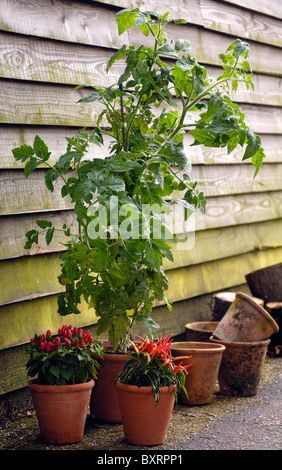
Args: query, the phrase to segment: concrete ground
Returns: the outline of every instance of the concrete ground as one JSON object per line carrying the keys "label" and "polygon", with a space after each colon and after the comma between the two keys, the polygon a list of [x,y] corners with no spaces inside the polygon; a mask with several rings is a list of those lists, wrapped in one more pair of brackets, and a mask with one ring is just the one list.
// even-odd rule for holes
{"label": "concrete ground", "polygon": [[[95,422],[92,418],[88,417],[83,440],[79,443],[68,445],[53,445],[44,443],[41,439],[36,418],[32,409],[21,414],[10,420],[4,419],[0,425],[0,450],[57,450],[84,450],[93,451],[92,456],[93,463],[104,464],[118,464],[124,467],[132,467],[133,462],[148,464],[183,464],[190,454],[187,450],[282,450],[282,357],[271,358],[267,357],[265,361],[264,372],[257,395],[253,397],[243,398],[231,398],[215,393],[214,401],[210,405],[194,406],[185,406],[177,405],[173,411],[165,443],[159,446],[149,447],[140,447],[127,444],[124,439],[122,425],[117,424],[112,425]],[[128,459],[132,455],[138,457],[129,461],[120,459]],[[168,454],[167,461],[162,460]]]}

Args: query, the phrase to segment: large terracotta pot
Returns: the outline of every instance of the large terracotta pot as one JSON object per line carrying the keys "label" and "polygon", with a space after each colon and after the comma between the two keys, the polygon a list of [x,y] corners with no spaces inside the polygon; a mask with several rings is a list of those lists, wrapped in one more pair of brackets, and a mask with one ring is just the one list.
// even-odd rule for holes
{"label": "large terracotta pot", "polygon": [[243,342],[263,341],[279,330],[278,325],[267,311],[262,307],[252,298],[244,293],[238,292],[234,301],[219,323],[212,336],[225,341]]}
{"label": "large terracotta pot", "polygon": [[174,391],[174,387],[162,387],[160,391],[158,403],[156,407],[152,387],[139,387],[132,385],[123,384],[118,381],[116,385],[122,417],[122,421],[125,439],[130,444],[149,446],[162,444],[165,440],[175,400]]}
{"label": "large terracotta pot", "polygon": [[117,393],[115,385],[115,381],[119,372],[122,370],[128,358],[126,354],[105,353],[103,359],[96,359],[100,362],[101,366],[98,372],[98,376],[95,382],[95,386],[92,393],[90,403],[90,414],[97,420],[104,422],[121,424],[122,422]]}
{"label": "large terracotta pot", "polygon": [[94,385],[94,380],[90,379],[88,382],[79,384],[69,385],[39,385],[35,379],[28,382],[28,386],[31,392],[38,422],[42,439],[46,442],[56,444],[63,444],[79,442],[83,439],[85,424],[89,406],[91,392]]}
{"label": "large terracotta pot", "polygon": [[218,322],[214,321],[200,321],[202,322],[197,322],[189,323],[185,324],[185,329],[186,339],[187,341],[191,341],[208,342],[211,335],[212,335],[218,324]]}
{"label": "large terracotta pot", "polygon": [[214,398],[214,393],[222,357],[225,350],[225,345],[202,342],[174,342],[171,347],[172,356],[174,357],[177,364],[177,356],[193,356],[189,359],[182,359],[182,365],[192,364],[188,369],[188,374],[185,381],[185,387],[188,394],[188,399],[182,389],[179,394],[179,403],[183,405],[201,405],[211,403]]}
{"label": "large terracotta pot", "polygon": [[251,342],[230,342],[217,339],[212,336],[211,341],[217,344],[223,344],[226,348],[223,354],[221,365],[219,370],[218,379],[221,394],[229,396],[237,396],[248,397],[256,395],[263,371],[263,367],[268,345],[270,341],[269,339],[263,341]]}

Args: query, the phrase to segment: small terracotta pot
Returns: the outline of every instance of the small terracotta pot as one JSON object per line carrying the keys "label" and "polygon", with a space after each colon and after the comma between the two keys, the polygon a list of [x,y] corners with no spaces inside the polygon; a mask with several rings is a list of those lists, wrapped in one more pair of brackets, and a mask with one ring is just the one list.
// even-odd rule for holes
{"label": "small terracotta pot", "polygon": [[38,422],[42,439],[46,442],[56,444],[63,444],[79,442],[83,439],[85,424],[89,406],[91,392],[94,385],[94,380],[90,379],[88,382],[79,384],[69,385],[39,385],[35,379],[28,382],[28,386],[31,392]]}
{"label": "small terracotta pot", "polygon": [[160,391],[158,403],[156,407],[152,387],[142,387],[138,388],[137,386],[124,384],[118,381],[116,385],[122,417],[122,421],[125,439],[130,444],[149,446],[162,444],[165,440],[175,400],[174,391],[174,387],[162,387]]}
{"label": "small terracotta pot", "polygon": [[241,342],[263,341],[279,330],[278,325],[265,309],[262,307],[252,298],[244,293],[238,292],[234,301],[218,325],[213,334],[213,336],[224,341]]}
{"label": "small terracotta pot", "polygon": [[200,321],[202,322],[197,322],[189,323],[185,324],[185,329],[186,339],[187,341],[191,341],[208,342],[210,337],[213,333],[217,326],[219,322],[213,321]]}
{"label": "small terracotta pot", "polygon": [[265,357],[270,340],[268,339],[263,341],[251,342],[232,342],[220,340],[213,337],[210,337],[211,341],[215,343],[224,345],[226,349],[223,354],[221,365],[219,370],[218,379],[221,394],[229,396],[236,396],[249,397],[257,394],[259,384],[262,376]]}
{"label": "small terracotta pot", "polygon": [[211,403],[214,398],[214,393],[219,370],[223,354],[225,350],[225,345],[202,342],[177,342],[172,344],[171,349],[172,355],[175,359],[177,364],[177,356],[193,356],[189,359],[184,359],[181,361],[183,365],[192,364],[188,369],[188,374],[185,381],[185,387],[188,394],[188,399],[183,391],[180,391],[179,396],[179,403],[183,405],[201,405]]}

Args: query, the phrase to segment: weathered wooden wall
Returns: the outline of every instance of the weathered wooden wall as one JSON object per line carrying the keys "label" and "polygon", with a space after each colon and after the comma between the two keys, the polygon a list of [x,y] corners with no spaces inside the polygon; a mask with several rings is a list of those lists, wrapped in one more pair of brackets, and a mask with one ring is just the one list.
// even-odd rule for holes
{"label": "weathered wooden wall", "polygon": [[[43,244],[29,253],[23,249],[26,230],[33,228],[36,218],[71,221],[71,205],[57,197],[59,188],[51,195],[44,187],[44,169],[38,169],[29,179],[25,180],[22,165],[14,161],[11,149],[24,143],[30,144],[37,133],[45,140],[56,157],[65,151],[65,136],[74,134],[79,127],[94,125],[98,110],[93,104],[76,104],[87,91],[83,89],[72,91],[75,85],[90,83],[101,85],[110,85],[122,70],[118,64],[106,75],[106,64],[115,49],[128,42],[138,43],[147,39],[132,28],[120,37],[117,31],[115,13],[119,8],[136,7],[164,12],[169,11],[171,16],[186,19],[188,24],[169,27],[169,32],[175,37],[187,38],[191,41],[193,55],[206,66],[211,75],[218,74],[219,56],[236,37],[249,41],[251,48],[250,61],[254,71],[255,92],[247,92],[241,86],[233,99],[239,103],[248,123],[262,137],[267,159],[257,178],[253,180],[253,166],[249,163],[240,163],[243,154],[238,149],[228,157],[225,151],[200,148],[189,149],[190,139],[187,135],[187,150],[193,165],[192,176],[207,196],[207,215],[197,214],[195,220],[195,239],[190,238],[192,249],[175,251],[175,263],[166,265],[170,285],[167,297],[176,304],[172,315],[163,307],[156,308],[156,316],[163,332],[177,334],[183,332],[186,321],[204,319],[209,313],[208,301],[211,293],[222,290],[246,290],[245,273],[282,260],[282,4],[280,0],[233,0],[222,2],[218,0],[156,0],[152,2],[145,0],[107,0],[101,1],[53,0],[0,0],[0,192],[0,271],[1,277],[0,300],[0,395],[27,385],[22,347],[36,331],[54,330],[63,322],[84,325],[95,324],[95,315],[85,308],[80,316],[63,318],[57,314],[56,299],[61,287],[58,283],[60,238],[50,248]],[[186,228],[178,224],[177,231],[184,238]]]}

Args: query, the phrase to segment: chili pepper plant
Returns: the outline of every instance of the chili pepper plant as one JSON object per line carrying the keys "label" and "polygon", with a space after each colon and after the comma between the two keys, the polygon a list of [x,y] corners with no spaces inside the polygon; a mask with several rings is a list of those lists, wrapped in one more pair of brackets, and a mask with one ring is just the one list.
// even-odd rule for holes
{"label": "chili pepper plant", "polygon": [[57,335],[51,335],[51,331],[47,330],[46,334],[35,334],[26,348],[26,353],[30,355],[26,365],[29,378],[37,376],[38,383],[42,385],[65,385],[83,383],[87,381],[90,375],[97,379],[99,364],[95,357],[103,357],[103,348],[99,341],[95,341],[89,332],[71,325],[63,325],[58,331]]}
{"label": "chili pepper plant", "polygon": [[[138,386],[151,386],[156,406],[159,399],[159,393],[162,386],[176,386],[175,391],[175,398],[177,402],[178,393],[182,389],[187,396],[185,385],[185,377],[188,373],[187,369],[193,364],[182,366],[182,362],[175,364],[170,350],[171,344],[173,340],[170,335],[163,339],[161,334],[159,339],[155,341],[152,339],[144,338],[137,336],[141,341],[141,344],[135,344],[131,342],[133,349],[128,355],[128,360],[121,371],[116,378],[116,383],[119,379],[121,383]],[[180,360],[188,357],[185,356],[177,358]]]}
{"label": "chili pepper plant", "polygon": [[[24,170],[27,177],[40,166],[47,168],[45,175],[46,186],[52,193],[58,181],[62,181],[61,198],[71,198],[76,229],[65,225],[55,228],[50,220],[37,220],[37,226],[28,231],[25,248],[29,249],[44,235],[49,246],[56,230],[61,230],[66,237],[59,281],[64,287],[58,298],[58,310],[61,315],[80,314],[82,298],[94,311],[98,320],[98,336],[107,333],[114,350],[126,348],[135,322],[140,320],[148,329],[148,335],[153,334],[158,326],[153,318],[153,306],[155,301],[165,302],[171,311],[172,306],[165,294],[168,288],[168,280],[163,268],[164,258],[173,261],[172,246],[177,241],[165,218],[176,206],[183,207],[185,218],[197,210],[205,212],[206,201],[203,193],[191,178],[191,164],[187,155],[198,145],[215,148],[226,147],[229,154],[238,146],[242,146],[242,160],[250,159],[255,167],[254,177],[262,165],[264,154],[260,138],[245,124],[244,115],[230,97],[230,90],[235,91],[241,82],[249,89],[253,87],[251,66],[248,61],[249,45],[238,39],[232,42],[225,53],[220,54],[222,68],[217,78],[209,78],[206,69],[192,56],[192,46],[187,39],[174,39],[166,32],[170,23],[179,24],[179,31],[185,27],[185,21],[169,19],[168,14],[161,15],[154,11],[142,12],[137,8],[121,10],[117,14],[118,31],[121,35],[131,27],[139,29],[146,38],[146,45],[123,45],[109,60],[107,71],[118,61],[124,61],[124,71],[112,86],[104,88],[86,84],[89,94],[78,101],[103,107],[92,129],[81,129],[73,138],[67,137],[66,152],[58,158],[55,164],[51,163],[48,147],[38,135],[32,144],[13,149],[15,159],[26,163]],[[105,136],[111,141],[105,158],[90,157],[89,148],[104,145]],[[194,141],[191,148],[184,148],[184,134],[190,134]]]}

